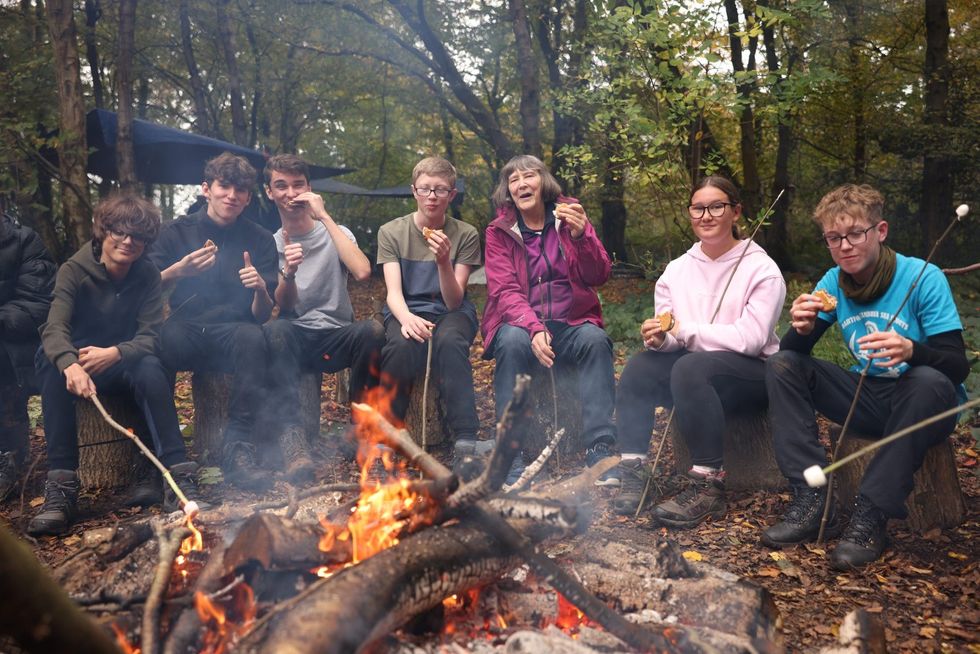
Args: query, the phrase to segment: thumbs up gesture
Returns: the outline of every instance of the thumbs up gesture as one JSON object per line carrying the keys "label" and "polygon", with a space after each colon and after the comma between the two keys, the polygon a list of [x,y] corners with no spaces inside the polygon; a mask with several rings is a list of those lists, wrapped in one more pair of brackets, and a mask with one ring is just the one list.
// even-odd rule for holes
{"label": "thumbs up gesture", "polygon": [[283,229],[284,248],[283,252],[285,261],[283,268],[287,277],[293,276],[304,259],[302,244],[292,242],[288,233],[284,227]]}
{"label": "thumbs up gesture", "polygon": [[258,290],[265,287],[265,283],[258,271],[252,264],[248,250],[243,252],[244,267],[239,271],[240,279],[244,287],[254,290]]}

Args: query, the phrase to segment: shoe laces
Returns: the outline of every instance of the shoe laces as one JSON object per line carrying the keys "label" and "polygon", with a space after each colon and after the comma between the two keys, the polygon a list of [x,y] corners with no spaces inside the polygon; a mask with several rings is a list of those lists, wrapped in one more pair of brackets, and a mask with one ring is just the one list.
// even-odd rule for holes
{"label": "shoe laces", "polygon": [[610,445],[601,441],[589,447],[586,451],[586,460],[589,468],[604,459],[615,455]]}
{"label": "shoe laces", "polygon": [[784,514],[784,521],[795,524],[802,524],[806,522],[816,506],[820,504],[824,497],[823,493],[816,489],[811,489],[807,488],[795,490],[794,495]]}
{"label": "shoe laces", "polygon": [[77,492],[79,484],[75,481],[60,482],[48,479],[45,483],[44,509],[50,509],[63,510],[69,507],[70,503],[70,496]]}
{"label": "shoe laces", "polygon": [[706,491],[712,482],[709,478],[693,477],[685,475],[682,477],[685,487],[673,498],[677,504],[682,506],[694,503],[699,496]]}
{"label": "shoe laces", "polygon": [[844,538],[851,541],[862,544],[867,544],[873,541],[878,534],[885,519],[883,513],[874,505],[862,496],[859,496]]}

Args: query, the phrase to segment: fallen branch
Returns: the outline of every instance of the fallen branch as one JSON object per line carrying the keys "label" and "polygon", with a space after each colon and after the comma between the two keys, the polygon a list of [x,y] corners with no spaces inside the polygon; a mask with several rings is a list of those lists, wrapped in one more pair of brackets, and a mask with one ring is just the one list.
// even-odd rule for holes
{"label": "fallen branch", "polygon": [[183,540],[192,533],[188,528],[177,528],[168,533],[166,527],[160,522],[155,522],[153,526],[159,545],[158,563],[155,575],[150,588],[144,608],[141,633],[141,654],[156,654],[159,646],[157,637],[159,630],[160,615],[163,597],[169,584],[173,563]]}
{"label": "fallen branch", "polygon": [[519,479],[512,485],[505,485],[501,488],[505,493],[520,490],[530,483],[541,470],[553,453],[557,451],[557,448],[565,434],[565,429],[561,428],[554,434],[552,438],[535,460],[524,471]]}
{"label": "fallen branch", "polygon": [[943,273],[947,275],[960,275],[969,273],[980,269],[980,262],[965,267],[957,268],[946,268],[942,269]]}

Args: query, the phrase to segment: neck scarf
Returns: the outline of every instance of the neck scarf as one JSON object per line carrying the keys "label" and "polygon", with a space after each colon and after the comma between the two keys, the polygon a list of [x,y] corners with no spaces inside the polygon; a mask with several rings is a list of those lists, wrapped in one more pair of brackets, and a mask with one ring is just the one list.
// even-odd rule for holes
{"label": "neck scarf", "polygon": [[881,297],[888,289],[893,279],[896,268],[896,258],[895,251],[886,245],[881,244],[880,253],[871,279],[863,285],[856,282],[850,274],[840,271],[838,283],[845,296],[857,302],[866,303]]}

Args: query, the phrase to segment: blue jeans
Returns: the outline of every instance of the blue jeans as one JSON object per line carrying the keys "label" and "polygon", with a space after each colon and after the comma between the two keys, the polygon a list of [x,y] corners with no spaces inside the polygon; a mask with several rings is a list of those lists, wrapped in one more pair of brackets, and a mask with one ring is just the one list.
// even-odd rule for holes
{"label": "blue jeans", "polygon": [[[615,404],[615,389],[612,342],[604,330],[590,323],[572,326],[556,321],[548,321],[546,325],[552,336],[551,346],[558,361],[571,363],[578,372],[579,393],[583,424],[583,439],[587,447],[599,441],[615,444],[617,431],[612,418]],[[496,361],[494,384],[496,412],[498,421],[512,397],[516,374],[531,374],[541,379],[542,368],[531,350],[531,338],[526,330],[505,324],[500,327],[493,340],[493,356]]]}

